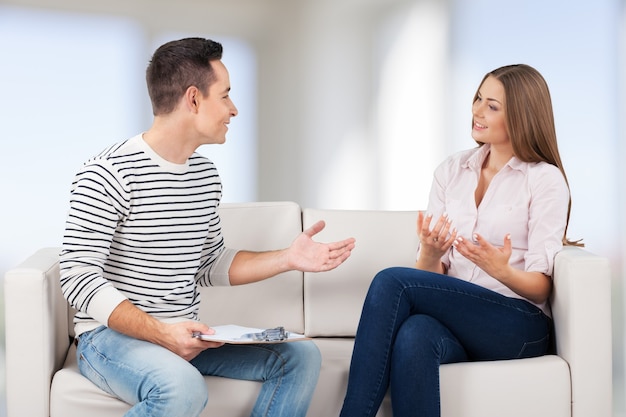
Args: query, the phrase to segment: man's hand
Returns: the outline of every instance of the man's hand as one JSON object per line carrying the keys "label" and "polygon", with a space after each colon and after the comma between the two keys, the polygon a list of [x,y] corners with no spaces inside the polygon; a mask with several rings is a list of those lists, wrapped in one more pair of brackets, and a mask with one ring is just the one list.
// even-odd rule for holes
{"label": "man's hand", "polygon": [[179,323],[169,324],[164,323],[164,330],[161,339],[161,345],[171,351],[188,361],[193,359],[203,351],[209,348],[216,348],[225,344],[221,342],[205,341],[192,336],[194,332],[199,332],[205,334],[214,334],[214,330],[201,323],[193,321],[187,321]]}
{"label": "man's hand", "polygon": [[224,343],[205,341],[193,337],[194,332],[213,334],[214,330],[200,322],[188,321],[172,324],[164,323],[146,313],[132,304],[129,300],[125,300],[117,306],[109,317],[108,324],[109,328],[137,339],[144,340],[164,347],[189,361],[206,349],[220,347]]}
{"label": "man's hand", "polygon": [[306,272],[321,272],[331,270],[342,264],[350,255],[352,250],[355,246],[355,239],[351,238],[332,243],[321,243],[313,241],[313,237],[325,227],[325,221],[319,221],[312,226],[298,235],[288,248],[279,250],[262,252],[240,251],[236,254],[230,267],[229,274],[231,285],[240,285],[260,281],[288,271],[295,270]]}
{"label": "man's hand", "polygon": [[313,241],[313,237],[325,228],[325,221],[319,221],[313,225],[298,236],[287,250],[287,255],[289,268],[306,272],[321,272],[331,270],[342,264],[350,255],[355,246],[355,238],[349,238],[338,242],[328,243],[321,243]]}

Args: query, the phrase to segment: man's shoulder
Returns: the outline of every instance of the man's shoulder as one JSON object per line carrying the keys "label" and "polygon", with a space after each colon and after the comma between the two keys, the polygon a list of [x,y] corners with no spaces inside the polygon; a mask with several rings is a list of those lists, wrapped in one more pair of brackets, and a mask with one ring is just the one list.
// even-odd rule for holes
{"label": "man's shoulder", "polygon": [[91,157],[89,161],[106,160],[113,158],[116,158],[130,154],[139,152],[139,148],[137,145],[137,138],[140,136],[135,136],[135,137],[118,142],[108,146],[98,153]]}

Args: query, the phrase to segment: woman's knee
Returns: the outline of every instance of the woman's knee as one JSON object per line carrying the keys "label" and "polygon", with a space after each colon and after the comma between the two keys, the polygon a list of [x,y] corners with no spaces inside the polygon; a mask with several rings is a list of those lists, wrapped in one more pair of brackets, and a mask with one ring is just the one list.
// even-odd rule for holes
{"label": "woman's knee", "polygon": [[435,318],[427,315],[412,315],[405,320],[399,329],[394,346],[394,355],[417,360],[423,358],[435,358],[442,363],[457,362],[466,360],[466,354],[463,348],[451,331]]}
{"label": "woman's knee", "polygon": [[391,267],[379,271],[374,277],[369,287],[368,296],[373,297],[386,297],[388,293],[396,290],[401,283],[398,278],[401,274],[406,273],[407,268],[397,267]]}
{"label": "woman's knee", "polygon": [[441,324],[435,319],[426,315],[412,315],[407,318],[398,329],[395,346],[398,349],[404,349],[414,352],[427,346],[432,345],[442,337],[443,330]]}

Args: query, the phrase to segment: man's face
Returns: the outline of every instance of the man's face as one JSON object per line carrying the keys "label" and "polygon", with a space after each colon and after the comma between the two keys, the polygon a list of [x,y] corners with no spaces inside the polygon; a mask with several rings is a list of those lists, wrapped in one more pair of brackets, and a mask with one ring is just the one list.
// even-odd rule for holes
{"label": "man's face", "polygon": [[230,83],[228,71],[224,65],[219,59],[211,62],[214,72],[215,80],[209,88],[207,96],[200,94],[199,105],[199,110],[198,129],[204,138],[203,142],[206,144],[221,144],[225,142],[225,137],[231,117],[236,116],[238,112],[229,95],[230,89]]}

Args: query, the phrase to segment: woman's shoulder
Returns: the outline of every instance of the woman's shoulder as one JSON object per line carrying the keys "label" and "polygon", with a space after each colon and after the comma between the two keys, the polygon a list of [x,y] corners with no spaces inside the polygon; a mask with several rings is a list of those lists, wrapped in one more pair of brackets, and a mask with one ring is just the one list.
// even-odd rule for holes
{"label": "woman's shoulder", "polygon": [[528,163],[527,176],[530,187],[534,189],[547,189],[549,190],[560,189],[564,191],[569,190],[564,176],[560,169],[556,166],[546,162],[538,162],[536,163]]}
{"label": "woman's shoulder", "polygon": [[448,156],[447,160],[456,163],[467,163],[478,155],[482,153],[488,149],[482,147],[485,145],[476,147],[457,151]]}
{"label": "woman's shoulder", "polygon": [[455,152],[450,155],[439,164],[437,171],[444,171],[448,172],[453,171],[457,171],[464,168],[476,166],[480,167],[481,166],[483,158],[482,154],[487,150],[482,147],[477,147],[475,148],[467,149]]}
{"label": "woman's shoulder", "polygon": [[564,179],[563,174],[560,169],[556,166],[547,162],[537,162],[533,163],[527,163],[527,171],[529,176],[538,177],[545,177],[557,179]]}

